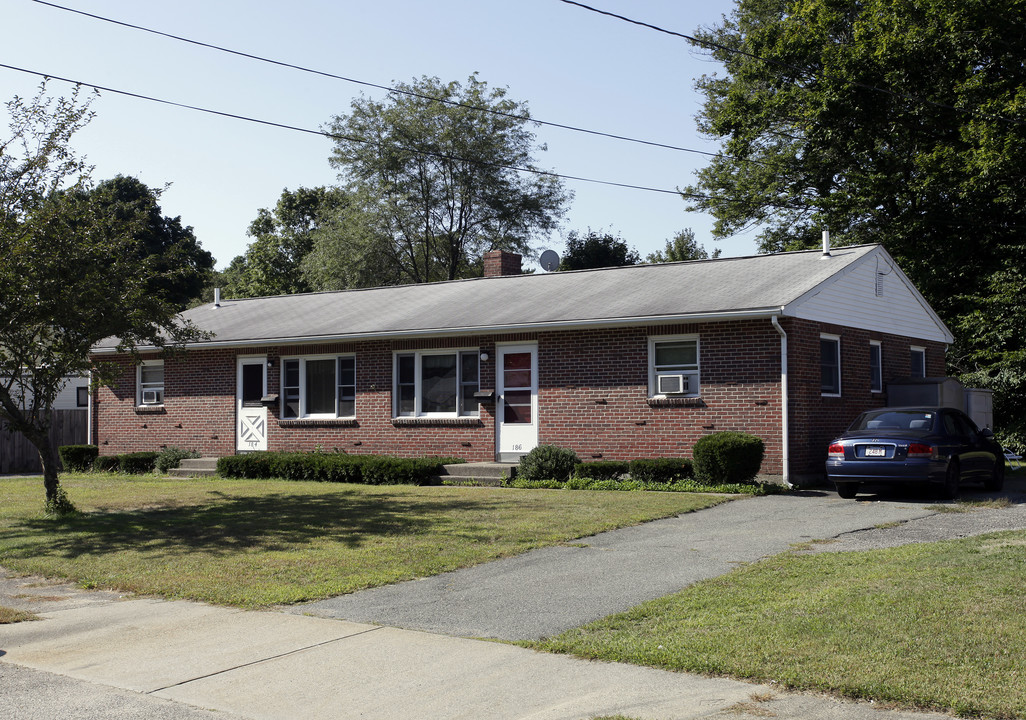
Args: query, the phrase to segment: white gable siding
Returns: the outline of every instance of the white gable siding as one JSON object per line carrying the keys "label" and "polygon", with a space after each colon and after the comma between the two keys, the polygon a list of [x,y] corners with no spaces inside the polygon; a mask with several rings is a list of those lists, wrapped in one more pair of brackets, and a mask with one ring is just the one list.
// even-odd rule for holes
{"label": "white gable siding", "polygon": [[[815,290],[789,305],[785,314],[815,321],[946,343],[953,341],[951,335],[889,256],[880,249],[862,258],[844,271],[826,281]],[[876,288],[878,267],[882,293],[877,297]],[[830,258],[824,258],[821,262],[830,263]]]}

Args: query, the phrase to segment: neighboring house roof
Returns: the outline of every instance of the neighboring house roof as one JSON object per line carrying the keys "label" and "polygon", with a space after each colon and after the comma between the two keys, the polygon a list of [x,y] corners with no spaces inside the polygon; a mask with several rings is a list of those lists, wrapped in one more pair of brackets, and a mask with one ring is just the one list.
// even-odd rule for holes
{"label": "neighboring house roof", "polygon": [[[830,302],[843,303],[850,293],[834,286],[839,280],[884,263],[892,290],[880,305],[892,304],[901,294],[904,313],[914,315],[922,339],[951,342],[951,334],[879,244],[834,248],[827,257],[820,250],[588,270],[479,278],[446,282],[232,300],[223,298],[219,306],[208,304],[185,311],[182,316],[213,335],[209,341],[193,343],[189,347],[207,347],[494,332],[672,323],[750,317],[821,315],[830,309],[826,297],[832,294]],[[862,319],[853,307],[842,307],[841,324],[904,335],[889,324],[888,312],[875,312]],[[101,351],[113,350],[115,341],[108,339],[94,349]],[[857,301],[874,304],[861,295],[872,295],[872,287],[864,289]],[[868,283],[873,283],[878,270],[873,270]]]}

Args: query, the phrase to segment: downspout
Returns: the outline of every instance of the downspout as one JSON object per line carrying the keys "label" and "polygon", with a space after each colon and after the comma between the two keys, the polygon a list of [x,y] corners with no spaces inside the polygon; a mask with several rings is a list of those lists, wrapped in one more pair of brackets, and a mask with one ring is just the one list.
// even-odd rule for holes
{"label": "downspout", "polygon": [[93,429],[94,412],[93,395],[93,373],[91,369],[88,374],[89,383],[87,397],[87,434],[86,445],[92,445],[96,444],[93,437],[94,434]]}
{"label": "downspout", "polygon": [[772,315],[771,323],[781,337],[781,389],[782,459],[783,479],[785,486],[792,488],[789,478],[789,432],[788,407],[789,403],[788,388],[788,373],[787,334],[778,322],[778,315]]}

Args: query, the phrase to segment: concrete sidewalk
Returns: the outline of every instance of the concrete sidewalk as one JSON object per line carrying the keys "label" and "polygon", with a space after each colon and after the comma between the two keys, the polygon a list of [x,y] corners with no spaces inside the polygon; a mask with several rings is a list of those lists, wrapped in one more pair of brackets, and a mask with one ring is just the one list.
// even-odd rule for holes
{"label": "concrete sidewalk", "polygon": [[[578,719],[617,714],[649,720],[731,717],[749,714],[799,718],[881,719],[881,712],[871,704],[844,702],[817,696],[778,692],[770,686],[667,672],[628,665],[592,662],[531,651],[507,645],[348,622],[272,612],[236,611],[193,603],[138,599],[81,607],[49,613],[44,621],[0,627],[1,672],[7,662],[88,682],[98,692],[114,693],[108,687],[134,691],[150,702],[173,701],[182,704],[183,717],[201,718],[192,707],[220,711],[223,717],[274,719],[451,720]],[[7,682],[0,698],[0,714],[8,718],[59,717],[62,706],[46,707],[47,697],[12,698]],[[940,715],[887,712],[882,716],[896,720],[945,717]],[[20,703],[4,712],[4,703]]]}
{"label": "concrete sidewalk", "polygon": [[[947,716],[879,710],[871,704],[780,691],[770,686],[552,655],[451,634],[499,634],[495,626],[460,625],[488,614],[513,619],[511,633],[540,632],[530,616],[543,614],[545,632],[581,622],[677,589],[701,577],[722,574],[739,563],[780,552],[792,543],[823,538],[934,516],[925,503],[909,501],[842,501],[830,492],[736,501],[690,515],[584,539],[580,547],[552,548],[447,576],[348,596],[352,601],[385,593],[397,609],[407,597],[416,614],[438,602],[434,615],[453,615],[459,620],[440,634],[360,622],[271,611],[241,611],[187,602],[121,598],[113,593],[91,593],[53,584],[0,578],[3,602],[46,609],[43,621],[0,626],[0,717],[24,720],[62,716],[70,701],[77,718],[145,717],[196,720],[212,717],[286,719],[348,718],[401,720],[508,719],[578,720],[616,714],[647,720],[750,716],[860,720],[943,718]],[[1017,507],[1008,520],[1026,528],[1026,514]],[[488,600],[485,614],[466,606]]]}

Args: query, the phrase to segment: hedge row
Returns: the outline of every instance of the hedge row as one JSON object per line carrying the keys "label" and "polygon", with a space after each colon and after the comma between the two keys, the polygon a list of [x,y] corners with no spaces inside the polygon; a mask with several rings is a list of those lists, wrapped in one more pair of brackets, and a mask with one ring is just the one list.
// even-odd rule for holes
{"label": "hedge row", "polygon": [[389,456],[316,453],[276,452],[268,451],[221,457],[217,463],[218,475],[228,478],[281,478],[291,480],[356,483],[378,485],[406,484],[421,485],[432,484],[441,473],[443,465],[464,462],[456,458],[398,458]]}
{"label": "hedge row", "polygon": [[551,445],[540,445],[521,458],[516,474],[517,478],[526,483],[549,482],[554,481],[562,483],[575,479],[593,481],[619,480],[628,473],[632,480],[647,483],[668,483],[694,477],[692,463],[689,459],[676,458],[637,459],[632,461],[601,461],[582,463],[572,450]]}
{"label": "hedge row", "polygon": [[99,456],[97,445],[68,445],[57,448],[64,470],[71,472],[79,472],[93,470],[108,472],[121,472],[133,474],[140,474],[154,471],[159,452],[138,452],[109,456]]}

